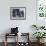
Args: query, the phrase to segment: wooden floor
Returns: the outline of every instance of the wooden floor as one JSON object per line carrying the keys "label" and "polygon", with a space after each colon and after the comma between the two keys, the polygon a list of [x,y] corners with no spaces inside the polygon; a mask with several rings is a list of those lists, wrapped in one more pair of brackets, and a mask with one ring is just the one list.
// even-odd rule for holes
{"label": "wooden floor", "polygon": [[[7,46],[15,46],[15,41],[14,43],[10,42],[10,44],[9,42]],[[32,45],[29,46],[37,46],[37,43],[31,42],[33,43],[29,43]],[[4,45],[3,41],[2,44],[0,41],[0,46],[4,46]],[[45,42],[44,45],[41,46],[46,46],[46,44]],[[25,46],[25,45],[24,44],[24,46]]]}

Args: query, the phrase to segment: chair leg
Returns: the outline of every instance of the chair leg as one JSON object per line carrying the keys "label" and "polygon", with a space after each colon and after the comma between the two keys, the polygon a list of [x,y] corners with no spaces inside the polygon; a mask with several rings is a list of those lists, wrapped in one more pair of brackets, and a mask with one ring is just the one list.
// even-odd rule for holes
{"label": "chair leg", "polygon": [[5,41],[5,46],[7,46],[7,34],[5,34],[5,40],[4,43]]}
{"label": "chair leg", "polygon": [[7,46],[7,42],[5,40],[5,46]]}

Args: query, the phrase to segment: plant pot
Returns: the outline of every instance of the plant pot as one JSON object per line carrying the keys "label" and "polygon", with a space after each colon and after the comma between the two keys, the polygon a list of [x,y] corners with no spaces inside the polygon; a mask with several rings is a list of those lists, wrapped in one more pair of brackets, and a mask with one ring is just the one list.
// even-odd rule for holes
{"label": "plant pot", "polygon": [[44,40],[46,39],[40,39],[40,43],[44,43]]}
{"label": "plant pot", "polygon": [[36,41],[40,44],[43,43],[45,39],[39,39]]}

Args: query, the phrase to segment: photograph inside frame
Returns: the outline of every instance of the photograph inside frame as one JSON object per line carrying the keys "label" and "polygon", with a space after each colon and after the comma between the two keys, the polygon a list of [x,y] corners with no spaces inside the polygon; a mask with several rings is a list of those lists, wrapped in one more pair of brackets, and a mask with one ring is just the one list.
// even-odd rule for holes
{"label": "photograph inside frame", "polygon": [[11,7],[10,14],[11,12],[11,19],[16,19],[18,20],[21,19],[19,20],[26,19],[26,8],[24,7]]}

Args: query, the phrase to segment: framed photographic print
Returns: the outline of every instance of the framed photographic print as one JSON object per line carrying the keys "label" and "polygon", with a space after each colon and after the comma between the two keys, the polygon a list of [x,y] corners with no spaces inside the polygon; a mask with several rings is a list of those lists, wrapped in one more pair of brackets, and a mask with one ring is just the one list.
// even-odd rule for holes
{"label": "framed photographic print", "polygon": [[13,20],[25,20],[26,18],[26,7],[11,7],[10,10],[10,19]]}

